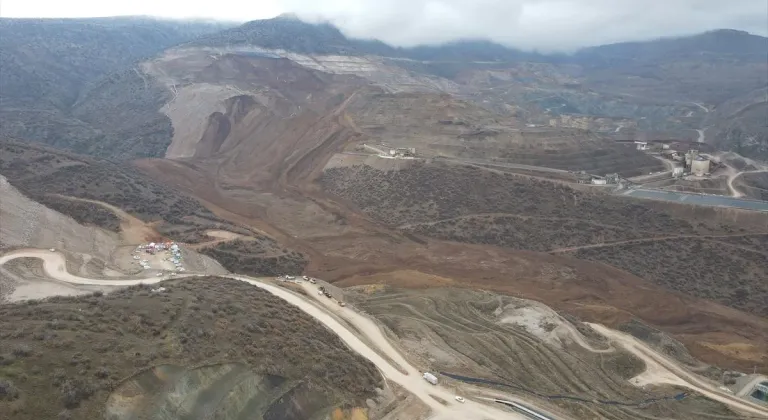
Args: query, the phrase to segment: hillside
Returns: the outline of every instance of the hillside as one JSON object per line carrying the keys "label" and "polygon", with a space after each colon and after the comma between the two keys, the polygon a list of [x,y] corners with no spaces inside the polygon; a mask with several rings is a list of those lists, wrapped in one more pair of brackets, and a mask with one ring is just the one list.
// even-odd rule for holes
{"label": "hillside", "polygon": [[[683,131],[700,127],[709,110],[768,84],[765,58],[768,54],[768,39],[741,31],[718,30],[692,36],[598,46],[583,49],[572,55],[545,55],[520,51],[485,41],[460,41],[438,46],[424,46],[412,48],[396,48],[374,41],[347,39],[331,25],[311,25],[287,16],[272,20],[256,21],[203,38],[187,45],[199,47],[236,49],[248,46],[271,50],[281,49],[304,55],[356,57],[351,63],[358,63],[372,57],[379,57],[387,64],[411,73],[458,83],[450,92],[475,101],[498,112],[524,117],[526,122],[547,125],[552,117],[566,115],[579,117],[588,116],[632,120],[643,130],[650,132],[661,129]],[[612,132],[626,123],[619,120],[604,128],[606,132]],[[728,150],[735,150],[733,140],[718,144]],[[746,149],[751,157],[760,157],[760,152]]]}
{"label": "hillside", "polygon": [[[150,18],[122,17],[87,19],[0,19],[0,60],[3,64],[0,81],[0,135],[40,142],[75,151],[111,157],[155,156],[150,144],[169,142],[170,125],[156,112],[169,95],[162,90],[153,88],[134,67],[138,60],[149,57],[167,48],[207,33],[216,31],[228,26],[220,23],[165,21]],[[148,150],[134,144],[144,142]],[[134,115],[138,111],[151,115]]]}
{"label": "hillside", "polygon": [[[661,133],[693,137],[712,113],[720,122],[742,114],[744,132],[757,121],[756,114],[738,112],[764,82],[765,64],[752,58],[761,45],[746,40],[743,48],[719,47],[720,38],[752,40],[749,35],[728,33],[611,47],[566,56],[538,56],[480,41],[411,49],[393,48],[377,42],[347,39],[332,25],[311,25],[283,16],[165,45],[127,64],[116,64],[78,86],[75,100],[29,107],[21,100],[2,109],[2,127],[19,141],[0,140],[0,173],[22,193],[85,224],[123,233],[126,214],[142,227],[140,242],[166,237],[219,261],[227,270],[248,275],[306,274],[342,287],[385,283],[409,289],[451,286],[469,291],[477,289],[539,301],[559,311],[615,329],[636,319],[679,340],[699,361],[730,369],[768,369],[768,332],[765,245],[768,221],[762,213],[638,200],[607,193],[608,187],[574,184],[577,170],[629,176],[662,170],[662,161],[612,139]],[[261,371],[249,370],[228,359],[222,365],[200,370],[169,360],[162,361],[175,385],[201,376],[226,386],[201,388],[201,394],[229,391],[232,378],[263,384],[270,381]],[[611,365],[584,374],[598,381],[600,394],[614,393],[607,382],[624,382],[637,365],[620,356],[590,360]],[[378,315],[400,337],[433,321],[399,323],[385,316],[388,308],[422,302],[405,296],[401,301],[383,302]],[[155,372],[139,377],[108,399],[118,405],[127,395],[151,395]],[[487,304],[462,313],[450,304],[447,310],[419,310],[436,319],[446,312],[475,321],[489,316]],[[540,391],[586,390],[586,384],[535,384]],[[760,188],[762,180],[746,172],[732,181],[737,191],[743,185]],[[542,366],[582,363],[569,357],[536,359]],[[390,157],[391,148],[414,148],[414,159]],[[159,398],[133,412],[139,417],[168,399]],[[229,318],[211,328],[249,328]],[[760,165],[743,158],[738,170],[751,171]],[[13,266],[16,271],[39,272],[39,266]],[[617,396],[636,396],[642,391],[620,389]],[[467,349],[483,343],[466,334]],[[504,362],[497,369],[522,379]],[[590,64],[589,53],[608,57]],[[158,334],[171,351],[178,347]],[[211,319],[224,317],[219,306]],[[273,388],[270,398],[285,394]]]}
{"label": "hillside", "polygon": [[[79,222],[115,231],[119,230],[119,223],[112,212],[105,210],[103,206],[71,199],[85,199],[114,206],[152,225],[158,236],[141,238],[146,241],[168,238],[172,240],[189,243],[206,243],[212,239],[206,233],[212,230],[223,230],[246,236],[260,246],[248,246],[248,270],[240,270],[245,263],[233,264],[217,252],[227,252],[227,244],[214,245],[201,252],[223,258],[226,267],[236,272],[253,275],[277,275],[285,272],[300,273],[306,263],[304,255],[288,249],[261,233],[222,219],[203,206],[199,201],[153,180],[129,166],[24,143],[0,141],[0,173],[6,177],[10,183],[34,200],[73,218]],[[90,246],[96,246],[97,242],[93,242]]]}
{"label": "hillside", "polygon": [[[0,375],[0,417],[19,419],[66,418],[157,418],[172,404],[174,413],[199,418],[205,413],[215,414],[217,418],[235,420],[245,413],[257,413],[266,418],[303,419],[329,415],[336,408],[365,407],[365,399],[375,397],[375,388],[381,387],[381,376],[372,364],[348,348],[337,336],[297,308],[261,289],[237,281],[213,277],[163,283],[164,293],[151,293],[149,287],[133,287],[105,295],[99,293],[80,297],[52,299],[0,306],[3,324]],[[179,405],[176,397],[184,399],[184,404]]]}
{"label": "hillside", "polygon": [[[728,240],[768,233],[765,217],[755,214],[753,229],[748,229],[744,219],[737,224],[717,215],[713,208],[702,211],[681,206],[661,206],[599,193],[585,193],[560,184],[468,167],[439,164],[422,164],[395,171],[381,171],[368,166],[337,167],[327,169],[320,181],[328,191],[351,202],[361,210],[392,227],[416,234],[455,241],[545,252],[574,252],[577,257],[605,262],[673,290],[715,301],[762,316],[768,316],[764,302],[768,294],[764,279],[767,275],[768,262],[763,245],[731,245]],[[676,264],[658,264],[667,260],[680,261]],[[745,290],[731,292],[733,285]]]}

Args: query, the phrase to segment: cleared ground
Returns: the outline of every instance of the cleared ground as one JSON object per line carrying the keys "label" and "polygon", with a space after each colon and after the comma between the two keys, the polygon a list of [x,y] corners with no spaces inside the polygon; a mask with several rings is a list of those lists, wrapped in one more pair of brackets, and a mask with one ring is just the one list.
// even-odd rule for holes
{"label": "cleared ground", "polygon": [[[591,401],[600,400],[622,401],[629,404],[652,398],[672,395],[668,389],[638,388],[632,381],[648,369],[642,359],[608,340],[588,325],[580,323],[573,324],[550,309],[535,302],[484,292],[474,292],[458,289],[434,288],[418,291],[388,287],[361,287],[347,289],[347,297],[354,300],[359,307],[383,323],[398,340],[406,354],[430,371],[445,372],[509,384],[515,388],[498,388],[525,396],[535,396],[543,405],[572,418],[639,419],[663,418],[676,419],[739,418],[738,414],[728,409],[724,404],[696,396],[687,401],[665,401],[639,406],[620,406],[596,403],[581,403],[553,398],[549,400],[543,396],[567,396]],[[462,392],[470,392],[462,382],[451,381]],[[663,383],[648,379],[650,384]]]}

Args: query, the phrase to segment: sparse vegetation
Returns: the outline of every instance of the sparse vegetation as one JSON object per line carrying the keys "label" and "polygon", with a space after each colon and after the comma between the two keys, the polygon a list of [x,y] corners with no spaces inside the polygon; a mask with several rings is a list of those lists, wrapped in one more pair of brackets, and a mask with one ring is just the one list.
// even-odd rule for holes
{"label": "sparse vegetation", "polygon": [[734,182],[735,186],[748,197],[760,200],[764,200],[768,201],[768,172],[758,172],[756,173],[744,173]]}
{"label": "sparse vegetation", "polygon": [[127,17],[122,18],[72,19],[0,19],[0,48],[3,65],[0,82],[0,135],[47,144],[68,150],[111,158],[161,156],[169,143],[172,133],[171,121],[158,110],[171,95],[165,88],[144,78],[135,64],[137,60],[148,57],[166,48],[205,33],[224,28],[226,23],[166,21],[148,18]]}
{"label": "sparse vegetation", "polygon": [[120,219],[112,212],[99,205],[92,203],[69,200],[63,198],[40,193],[29,196],[34,200],[44,205],[49,208],[70,216],[80,223],[87,225],[92,225],[115,232],[120,232]]}
{"label": "sparse vegetation", "polygon": [[98,205],[65,200],[52,196],[56,194],[95,200],[114,205],[145,221],[163,221],[157,228],[159,232],[175,240],[186,242],[198,242],[207,240],[202,232],[207,229],[221,229],[246,234],[251,232],[218,218],[194,199],[184,195],[173,189],[157,183],[128,166],[31,145],[0,140],[0,172],[18,189],[33,198],[84,223],[90,223],[115,231],[116,218],[112,213]]}
{"label": "sparse vegetation", "polygon": [[232,272],[252,276],[276,276],[286,274],[301,274],[308,262],[305,256],[298,252],[281,248],[277,242],[267,237],[261,237],[254,240],[237,240],[220,243],[212,247],[203,248],[200,252],[213,258],[228,270]]}
{"label": "sparse vegetation", "polygon": [[[570,254],[580,258],[607,263],[670,289],[713,300],[753,313],[765,315],[768,307],[768,289],[765,283],[768,267],[762,236],[746,237],[735,236],[722,238],[717,236],[759,233],[740,229],[739,225],[724,222],[709,214],[692,221],[681,208],[627,199],[611,195],[585,193],[557,183],[486,171],[471,167],[451,167],[439,164],[420,164],[408,169],[386,172],[363,166],[329,169],[320,180],[327,190],[354,203],[365,212],[392,226],[397,226],[408,232],[443,239],[539,251],[648,238],[652,241],[579,250]],[[667,240],[655,239],[678,235],[694,237]],[[719,240],[731,242],[736,246],[717,244]]]}
{"label": "sparse vegetation", "polygon": [[[537,251],[546,251],[554,248],[569,247],[587,244],[639,238],[644,236],[642,232],[629,228],[616,227],[588,221],[575,220],[566,218],[539,218],[535,216],[527,217],[480,215],[478,216],[469,216],[432,223],[408,225],[404,229],[413,233],[444,239],[462,242],[488,244]],[[569,232],[565,236],[562,232]]]}
{"label": "sparse vegetation", "polygon": [[[436,164],[421,164],[406,170],[383,172],[365,165],[352,168],[334,168],[327,171],[321,180],[327,190],[353,202],[364,211],[392,226],[435,222],[478,214],[490,214],[500,216],[524,216],[534,219],[557,219],[591,224],[590,235],[595,236],[597,227],[605,226],[606,236],[615,236],[617,231],[636,231],[661,235],[673,233],[681,234],[698,232],[707,233],[720,231],[719,226],[709,223],[693,224],[681,217],[677,217],[641,202],[598,193],[591,194],[575,190],[562,184],[507,174],[494,173],[473,167]],[[580,235],[572,230],[562,230],[561,235]],[[537,237],[530,237],[528,243],[540,241]]]}
{"label": "sparse vegetation", "polygon": [[23,420],[55,418],[64,409],[73,419],[101,418],[106,397],[123,379],[152,366],[167,364],[191,367],[217,363],[246,363],[255,373],[276,375],[303,383],[326,394],[330,400],[339,403],[361,404],[380,384],[380,375],[372,364],[347,348],[337,336],[296,308],[258,288],[230,279],[206,277],[164,283],[165,293],[151,293],[148,287],[137,286],[101,296],[60,297],[0,306],[0,351],[6,351],[0,369],[0,417]]}
{"label": "sparse vegetation", "polygon": [[630,272],[673,290],[714,301],[762,316],[768,316],[768,284],[765,280],[768,275],[768,256],[758,251],[751,251],[740,248],[734,248],[715,242],[699,240],[695,239],[676,239],[578,250],[574,253],[578,258],[594,260],[607,263]]}
{"label": "sparse vegetation", "polygon": [[[501,388],[505,391],[538,396],[565,395],[593,400],[641,401],[654,396],[675,394],[656,390],[649,392],[633,386],[627,380],[643,372],[646,368],[645,363],[627,351],[620,350],[604,353],[593,353],[560,336],[567,345],[566,351],[555,342],[537,337],[522,327],[504,321],[507,308],[516,308],[527,305],[523,301],[507,296],[461,289],[439,288],[412,290],[384,287],[368,293],[352,295],[357,305],[386,325],[398,339],[412,357],[419,358],[431,371],[444,372],[510,384],[513,388]],[[559,398],[554,398],[549,401],[574,418],[591,418],[597,416],[608,418],[639,418],[651,412],[664,418],[699,419],[698,404],[682,405],[677,401],[665,401],[641,408],[577,403],[570,403]],[[535,317],[536,310],[531,308],[529,315]]]}

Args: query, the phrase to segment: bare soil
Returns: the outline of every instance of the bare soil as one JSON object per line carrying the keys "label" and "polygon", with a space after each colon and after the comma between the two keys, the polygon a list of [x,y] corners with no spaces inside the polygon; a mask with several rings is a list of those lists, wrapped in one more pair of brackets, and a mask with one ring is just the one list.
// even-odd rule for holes
{"label": "bare soil", "polygon": [[[712,302],[672,292],[631,274],[594,262],[498,247],[494,241],[472,245],[427,238],[395,229],[405,223],[424,223],[475,213],[510,213],[510,220],[573,219],[606,232],[661,235],[669,231],[693,235],[734,234],[743,229],[765,228],[765,220],[747,214],[662,205],[651,207],[613,197],[581,192],[561,185],[492,173],[481,169],[449,170],[440,165],[410,166],[386,172],[358,167],[338,166],[322,173],[324,165],[356,135],[343,119],[303,116],[291,118],[290,131],[284,123],[268,124],[257,141],[229,135],[232,147],[220,149],[215,157],[182,162],[154,159],[134,162],[140,170],[197,198],[219,217],[265,232],[283,246],[301,252],[309,261],[305,273],[346,286],[384,282],[405,287],[427,287],[449,281],[460,287],[480,288],[536,300],[587,320],[615,326],[637,317],[673,335],[691,349],[692,354],[708,363],[749,370],[754,361],[699,344],[737,342],[760,346],[768,343],[768,321]],[[295,206],[316,206],[317,212],[300,214],[298,219],[281,217],[268,208],[288,202]],[[580,237],[579,229],[558,230],[566,243],[590,244],[599,239],[599,231]],[[519,241],[529,248],[545,242],[531,234]],[[392,276],[388,275],[410,269],[414,274]],[[259,118],[273,118],[259,110]],[[306,232],[295,225],[311,226]],[[768,367],[768,359],[759,366]]]}

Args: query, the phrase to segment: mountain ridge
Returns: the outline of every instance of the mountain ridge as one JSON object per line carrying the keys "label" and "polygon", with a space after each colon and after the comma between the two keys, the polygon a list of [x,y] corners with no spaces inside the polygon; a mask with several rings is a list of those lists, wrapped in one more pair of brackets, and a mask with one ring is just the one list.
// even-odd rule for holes
{"label": "mountain ridge", "polygon": [[[241,45],[248,42],[269,48],[274,45],[272,39],[260,40],[259,35],[268,37],[278,31],[296,31],[308,41],[313,40],[319,43],[325,43],[330,40],[334,41],[327,50],[319,48],[313,50],[303,42],[300,49],[285,48],[290,51],[305,53],[337,52],[342,53],[367,53],[395,58],[439,57],[443,54],[454,57],[458,55],[465,57],[477,54],[479,61],[501,61],[535,57],[553,62],[579,62],[600,51],[662,43],[673,44],[683,43],[689,49],[691,43],[699,43],[704,46],[711,44],[717,45],[729,42],[737,43],[747,41],[749,45],[748,52],[768,54],[768,38],[733,29],[719,29],[686,36],[661,37],[652,39],[604,44],[581,48],[571,53],[543,53],[534,49],[528,50],[505,45],[488,39],[458,39],[443,43],[418,45],[413,47],[400,47],[391,45],[374,38],[360,38],[348,37],[337,27],[331,23],[308,23],[294,16],[281,15],[275,18],[249,21],[238,27],[225,30],[190,42],[191,45],[223,46],[214,42],[227,42],[223,45]],[[481,47],[487,50],[479,53],[470,49]],[[727,49],[718,49],[717,52],[733,52]],[[254,35],[248,31],[265,31]],[[333,49],[343,46],[343,50]],[[303,31],[310,32],[304,36]]]}

